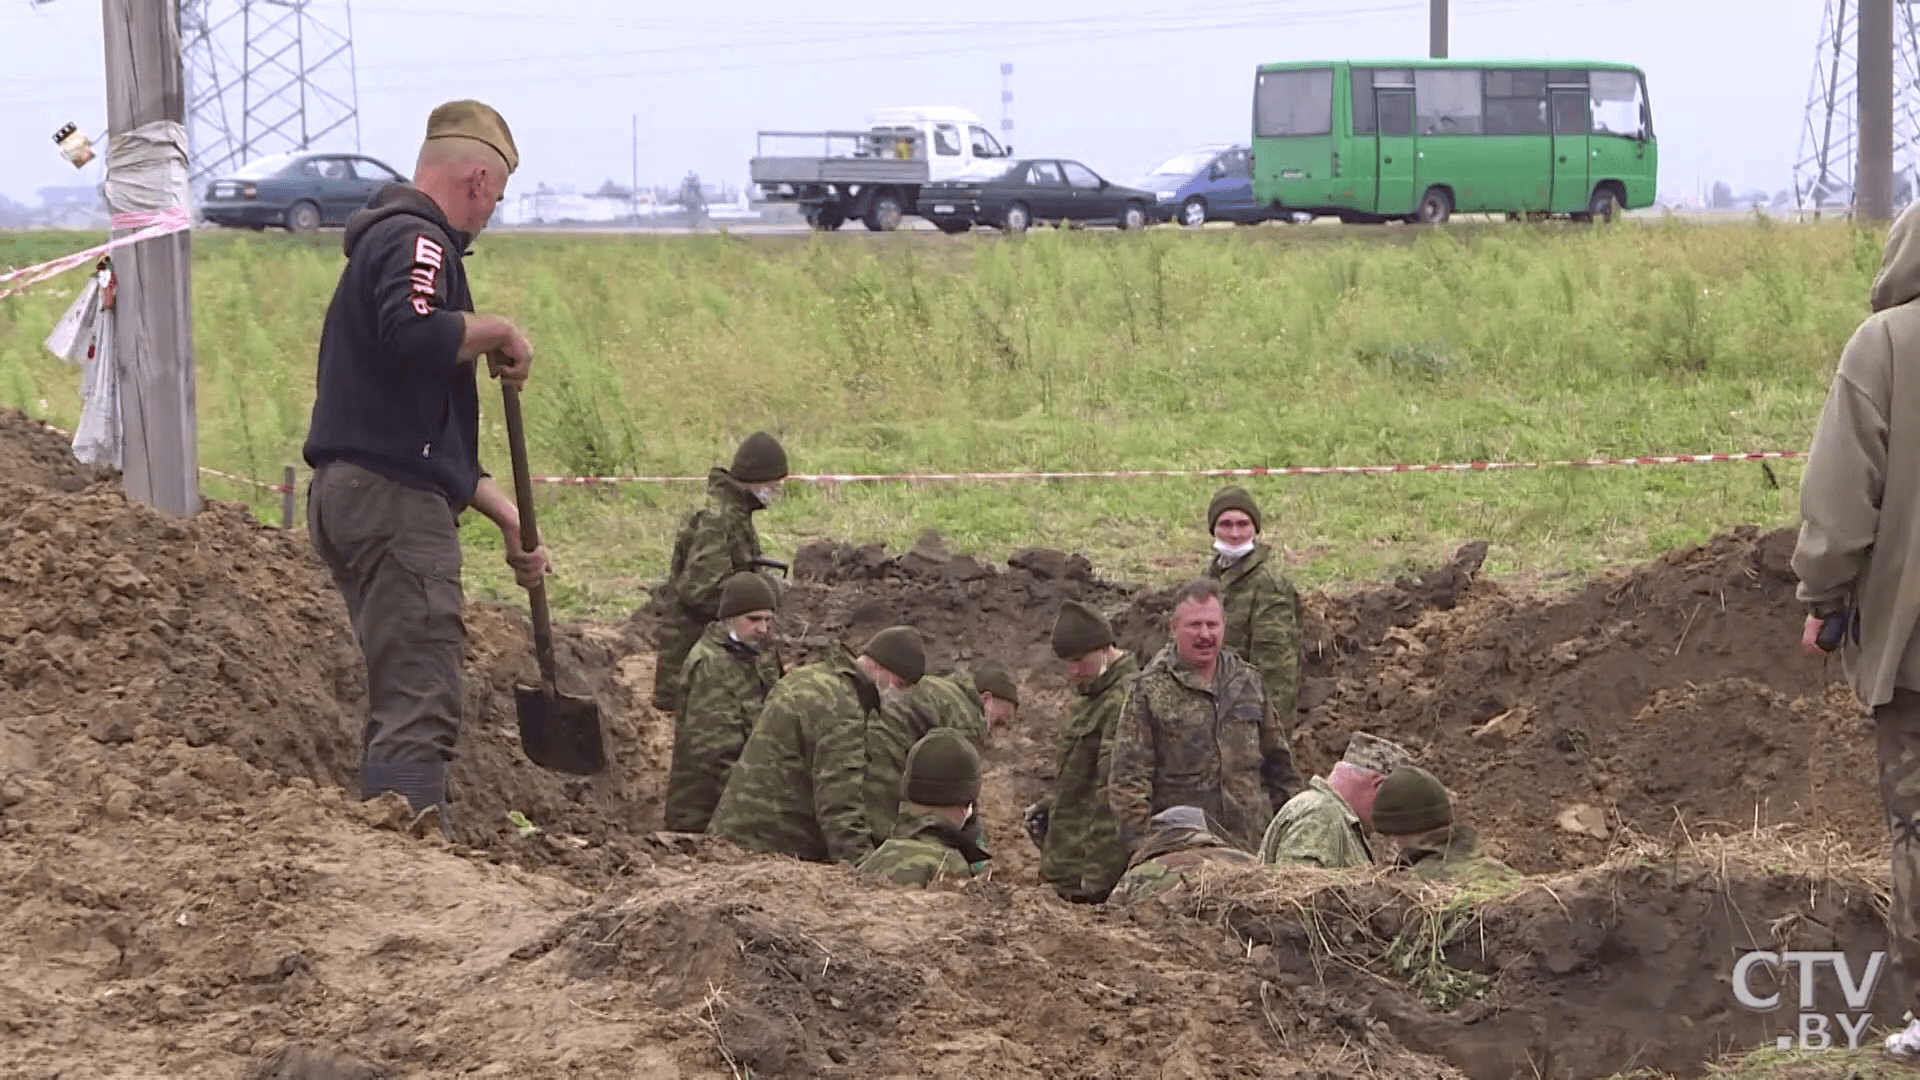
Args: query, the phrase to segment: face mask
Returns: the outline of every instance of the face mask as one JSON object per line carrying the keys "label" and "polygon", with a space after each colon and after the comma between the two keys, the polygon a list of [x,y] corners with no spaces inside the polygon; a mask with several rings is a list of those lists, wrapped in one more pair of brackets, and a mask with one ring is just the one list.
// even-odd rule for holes
{"label": "face mask", "polygon": [[1216,551],[1228,562],[1235,561],[1251,553],[1255,546],[1255,541],[1251,540],[1242,545],[1236,547],[1227,545],[1222,541],[1216,540],[1213,545]]}
{"label": "face mask", "polygon": [[781,490],[778,486],[769,485],[752,489],[754,494],[764,508],[771,507],[780,498]]}

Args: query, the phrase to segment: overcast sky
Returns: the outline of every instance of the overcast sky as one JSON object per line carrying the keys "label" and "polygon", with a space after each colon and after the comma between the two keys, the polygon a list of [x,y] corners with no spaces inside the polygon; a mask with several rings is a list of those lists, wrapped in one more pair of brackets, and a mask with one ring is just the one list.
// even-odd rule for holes
{"label": "overcast sky", "polygon": [[[641,182],[671,184],[692,168],[710,182],[744,183],[756,130],[863,126],[873,107],[937,103],[972,108],[998,132],[1001,61],[1014,64],[1014,145],[1019,152],[1077,158],[1118,180],[1131,179],[1187,145],[1247,140],[1254,67],[1261,62],[1319,58],[1423,56],[1427,47],[1427,0],[1228,0],[1189,7],[1141,0],[980,0],[927,13],[913,5],[847,2],[812,20],[788,0],[738,0],[716,4],[581,0],[541,3],[506,0],[361,0],[351,6],[361,112],[357,148],[408,172],[429,110],[441,100],[476,96],[501,110],[514,130],[523,161],[509,193],[543,182],[591,188],[610,178],[624,184],[631,173],[632,118],[637,114]],[[1662,192],[1693,192],[1697,179],[1776,191],[1791,182],[1823,5],[1819,0],[1452,0],[1451,54],[1460,58],[1591,58],[1635,63],[1647,72],[1660,148]],[[98,182],[98,165],[77,173],[59,155],[49,136],[70,119],[92,134],[105,130],[100,4],[96,0],[0,1],[0,194],[31,203],[42,186]],[[353,132],[344,130],[321,149],[355,149]],[[235,0],[210,0],[216,12]]]}

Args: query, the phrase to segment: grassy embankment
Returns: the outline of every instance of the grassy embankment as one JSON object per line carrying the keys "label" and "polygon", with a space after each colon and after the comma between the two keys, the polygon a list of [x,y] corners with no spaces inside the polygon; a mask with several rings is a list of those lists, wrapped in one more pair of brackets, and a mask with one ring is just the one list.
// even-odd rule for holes
{"label": "grassy embankment", "polygon": [[[1038,232],[1025,238],[843,235],[807,238],[485,236],[469,266],[480,306],[521,319],[539,350],[527,401],[535,473],[701,475],[756,426],[779,432],[800,471],[1078,470],[1525,460],[1805,448],[1837,353],[1863,313],[1879,237],[1843,226],[1671,225],[1571,228],[1155,230],[1146,235]],[[1441,558],[1460,541],[1489,539],[1492,572],[1561,582],[1697,540],[1734,523],[1790,524],[1796,512],[1798,465],[1733,465],[1263,480],[1250,484],[1303,586],[1376,579]],[[1106,575],[1167,582],[1195,568],[1206,545],[1200,517],[1214,482],[1193,480],[794,488],[761,528],[776,555],[815,535],[903,545],[933,527],[958,547],[998,557],[1027,544],[1086,551]],[[337,233],[308,239],[272,234],[196,236],[195,288],[202,464],[272,481],[299,459],[321,318],[340,266]],[[662,568],[677,519],[700,495],[695,486],[541,490],[544,523],[561,569],[555,600],[574,615],[629,611]],[[78,373],[47,356],[39,343],[80,280],[72,275],[32,295],[0,301],[0,401],[69,427],[78,417]],[[508,597],[496,532],[468,521],[473,592]],[[18,265],[72,248],[83,237],[0,236],[0,261]],[[490,385],[484,422],[488,465],[507,474],[504,434]],[[236,499],[247,491],[209,478],[208,495]],[[277,497],[255,500],[262,519],[278,520]]]}

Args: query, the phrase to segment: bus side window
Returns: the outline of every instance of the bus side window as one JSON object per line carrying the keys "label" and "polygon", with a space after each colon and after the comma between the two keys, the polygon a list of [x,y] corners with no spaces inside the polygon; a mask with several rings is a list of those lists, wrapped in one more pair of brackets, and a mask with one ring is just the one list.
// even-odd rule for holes
{"label": "bus side window", "polygon": [[1420,69],[1414,72],[1417,129],[1420,135],[1476,134],[1482,132],[1482,72],[1470,69]]}

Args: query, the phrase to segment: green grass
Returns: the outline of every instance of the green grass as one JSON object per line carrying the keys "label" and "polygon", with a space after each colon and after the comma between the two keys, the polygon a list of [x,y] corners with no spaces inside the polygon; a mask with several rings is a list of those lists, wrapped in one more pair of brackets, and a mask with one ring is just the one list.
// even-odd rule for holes
{"label": "green grass", "polygon": [[[487,235],[468,264],[480,307],[520,319],[539,354],[526,400],[535,473],[701,475],[758,426],[780,434],[799,472],[1085,470],[1520,460],[1806,448],[1837,353],[1863,314],[1880,237],[1844,225],[1691,227],[1671,222],[1617,227],[1303,228],[986,236],[663,237]],[[1740,464],[1491,474],[1275,478],[1250,483],[1302,585],[1341,585],[1433,562],[1466,540],[1491,540],[1490,571],[1537,581],[1569,581],[1746,523],[1789,524],[1796,515],[1798,466]],[[1086,551],[1105,575],[1168,582],[1196,568],[1207,545],[1201,516],[1214,482],[1198,480],[801,488],[759,520],[776,555],[815,535],[905,545],[928,527],[991,557],[1034,544]],[[269,480],[299,459],[322,317],[341,264],[338,238],[207,233],[195,237],[195,315],[202,464]],[[543,520],[560,569],[555,601],[574,614],[625,612],[662,569],[677,519],[700,496],[696,486],[541,490]],[[78,373],[47,356],[39,342],[80,281],[0,302],[0,400],[66,426],[78,417]],[[466,527],[476,594],[509,596],[496,533],[475,520]],[[17,265],[79,246],[84,236],[0,236],[0,261]],[[487,465],[508,472],[497,406],[484,417]],[[206,481],[209,496],[245,496],[227,481]],[[263,518],[278,519],[276,497],[255,503]]]}

